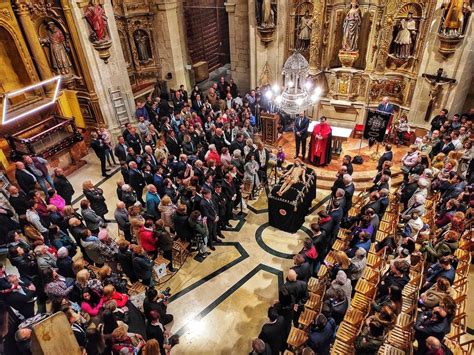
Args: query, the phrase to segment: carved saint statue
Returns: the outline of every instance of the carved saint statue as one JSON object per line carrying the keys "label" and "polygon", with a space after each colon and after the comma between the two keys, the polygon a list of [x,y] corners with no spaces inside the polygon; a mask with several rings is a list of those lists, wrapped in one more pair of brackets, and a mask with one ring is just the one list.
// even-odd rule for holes
{"label": "carved saint statue", "polygon": [[358,51],[358,41],[361,25],[362,19],[362,15],[359,6],[358,2],[353,0],[351,3],[351,8],[347,14],[344,20],[343,26],[343,30],[342,49],[345,51]]}
{"label": "carved saint statue", "polygon": [[256,0],[256,15],[257,25],[261,27],[265,27],[266,28],[275,26],[276,14],[276,7],[272,5],[272,0]]}
{"label": "carved saint statue", "polygon": [[306,10],[304,16],[300,19],[300,23],[298,27],[298,39],[299,43],[297,48],[301,50],[305,50],[309,47],[311,35],[313,21],[310,15],[308,10]]}
{"label": "carved saint statue", "polygon": [[147,62],[151,59],[151,55],[149,49],[149,40],[148,35],[144,32],[140,30],[139,30],[135,32],[134,37],[135,43],[137,50],[138,58],[140,62]]}
{"label": "carved saint statue", "polygon": [[69,74],[71,69],[72,65],[68,56],[68,51],[70,50],[68,46],[64,35],[60,28],[59,29],[53,21],[49,21],[47,24],[47,37],[40,39],[41,44],[49,46],[50,50],[50,59],[51,65],[55,73],[64,75]]}
{"label": "carved saint statue", "polygon": [[94,5],[92,1],[90,1],[86,9],[84,14],[87,21],[92,31],[90,38],[92,42],[99,42],[104,40],[108,38],[107,22],[107,18],[104,10],[100,4]]}
{"label": "carved saint statue", "polygon": [[456,37],[462,35],[465,19],[465,13],[470,12],[465,10],[469,7],[469,3],[465,0],[451,0],[444,4],[445,10],[442,20],[441,33],[447,36],[451,36]]}
{"label": "carved saint statue", "polygon": [[402,59],[406,59],[413,55],[414,45],[416,40],[417,26],[415,19],[413,19],[413,13],[409,11],[407,18],[400,21],[399,29],[395,39],[394,40],[394,56]]}

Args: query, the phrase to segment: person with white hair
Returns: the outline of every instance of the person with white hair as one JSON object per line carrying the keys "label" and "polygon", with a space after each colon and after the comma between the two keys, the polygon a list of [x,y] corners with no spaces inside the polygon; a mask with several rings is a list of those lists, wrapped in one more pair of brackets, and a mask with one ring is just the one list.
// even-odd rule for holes
{"label": "person with white hair", "polygon": [[429,182],[427,179],[423,178],[420,177],[417,183],[417,187],[410,199],[408,201],[407,206],[408,208],[415,203],[414,198],[417,195],[421,195],[426,198],[428,195],[428,190]]}
{"label": "person with white hair", "polygon": [[114,217],[117,223],[119,231],[123,232],[124,236],[126,240],[131,241],[132,237],[131,236],[131,231],[130,226],[129,215],[128,211],[124,202],[120,201],[116,204],[116,209],[114,213]]}
{"label": "person with white hair", "polygon": [[146,201],[146,210],[148,215],[155,217],[153,218],[158,219],[160,218],[160,214],[158,210],[158,206],[159,206],[161,200],[159,194],[158,194],[156,186],[152,184],[148,184],[146,188],[147,188]]}
{"label": "person with white hair", "polygon": [[137,196],[135,192],[129,184],[125,184],[123,185],[122,186],[122,200],[127,208],[133,205],[137,202]]}
{"label": "person with white hair", "polygon": [[353,180],[352,176],[348,174],[344,174],[342,179],[344,186],[343,188],[345,192],[344,199],[345,197],[345,204],[341,207],[343,210],[343,216],[347,216],[348,211],[352,208],[352,199],[355,191],[355,187],[352,181],[354,181]]}
{"label": "person with white hair", "polygon": [[345,190],[341,188],[337,188],[337,189],[329,204],[327,205],[327,209],[328,213],[331,209],[332,210],[334,202],[337,201],[339,202],[339,206],[344,209],[345,203],[346,203],[345,196]]}
{"label": "person with white hair", "polygon": [[411,218],[411,216],[412,212],[416,211],[422,217],[425,213],[425,207],[424,205],[426,200],[425,196],[422,195],[424,194],[415,194],[413,197],[413,203],[406,208],[401,214],[401,219],[407,221]]}

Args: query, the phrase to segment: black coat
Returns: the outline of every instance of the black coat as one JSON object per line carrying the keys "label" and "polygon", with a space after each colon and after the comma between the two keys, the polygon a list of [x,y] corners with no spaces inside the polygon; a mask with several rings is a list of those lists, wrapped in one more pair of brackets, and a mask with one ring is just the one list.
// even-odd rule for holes
{"label": "black coat", "polygon": [[214,222],[217,216],[218,216],[217,211],[218,211],[214,205],[212,201],[213,200],[209,201],[203,198],[200,202],[200,210],[203,216],[203,217],[207,217],[208,222]]}
{"label": "black coat", "polygon": [[132,253],[130,250],[122,251],[120,249],[116,255],[117,260],[120,265],[122,270],[132,282],[136,281],[137,277],[134,270],[133,265],[133,258]]}
{"label": "black coat", "polygon": [[145,180],[142,174],[136,170],[130,169],[129,170],[130,184],[133,189],[138,192],[139,191],[143,191],[144,188],[146,184]]}
{"label": "black coat", "polygon": [[25,215],[26,213],[27,208],[28,210],[27,201],[28,201],[25,193],[21,191],[20,191],[18,196],[14,197],[15,196],[10,196],[9,201],[12,206],[15,210],[18,215]]}
{"label": "black coat", "polygon": [[106,145],[101,141],[103,140],[96,139],[92,139],[91,142],[91,147],[99,158],[104,158],[106,154]]}
{"label": "black coat", "polygon": [[135,135],[129,134],[126,139],[128,146],[133,148],[133,149],[136,154],[140,154],[141,152],[141,142],[138,133],[133,134]]}
{"label": "black coat", "polygon": [[126,161],[127,151],[128,145],[125,142],[124,144],[127,148],[126,148],[121,144],[119,144],[115,145],[114,152],[115,156],[117,157],[119,161]]}
{"label": "black coat", "polygon": [[377,170],[380,171],[382,170],[382,167],[385,161],[392,161],[393,157],[393,152],[391,151],[387,151],[382,154],[378,161]]}
{"label": "black coat", "polygon": [[96,213],[96,214],[100,216],[104,216],[108,211],[107,206],[105,202],[105,198],[103,197],[103,193],[102,189],[98,188],[94,188],[93,190],[85,190],[83,191],[85,196],[90,203],[91,207]]}
{"label": "black coat", "polygon": [[188,222],[188,218],[189,216],[183,213],[176,211],[172,218],[175,231],[177,237],[183,239],[189,240],[191,239],[192,231],[190,227]]}
{"label": "black coat", "polygon": [[134,254],[133,257],[132,261],[133,269],[137,278],[142,280],[146,280],[151,279],[152,275],[152,269],[153,265],[152,261],[143,255],[138,255]]}
{"label": "black coat", "polygon": [[35,177],[31,174],[22,170],[16,169],[15,176],[16,179],[18,184],[22,190],[26,193],[30,192],[30,191],[35,189],[36,185],[36,181]]}
{"label": "black coat", "polygon": [[166,145],[168,149],[170,154],[176,156],[174,157],[179,157],[179,156],[181,153],[181,148],[179,144],[177,139],[173,139],[169,137],[166,140]]}
{"label": "black coat", "polygon": [[274,355],[278,355],[283,348],[284,343],[286,339],[284,339],[285,331],[285,327],[284,318],[280,315],[274,323],[264,324],[258,337],[258,338],[269,345]]}
{"label": "black coat", "polygon": [[291,268],[296,272],[297,276],[297,279],[302,281],[307,282],[308,280],[311,276],[311,267],[309,263],[308,262],[304,262],[300,265],[297,265]]}
{"label": "black coat", "polygon": [[58,194],[62,197],[63,197],[66,202],[66,204],[70,204],[71,202],[72,196],[74,195],[75,191],[72,185],[69,181],[65,176],[55,176],[54,179],[55,188]]}

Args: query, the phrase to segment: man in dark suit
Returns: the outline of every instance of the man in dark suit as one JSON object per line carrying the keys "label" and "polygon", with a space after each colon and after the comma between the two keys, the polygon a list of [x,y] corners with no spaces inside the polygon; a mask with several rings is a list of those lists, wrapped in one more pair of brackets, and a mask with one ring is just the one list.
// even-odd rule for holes
{"label": "man in dark suit", "polygon": [[327,228],[325,224],[324,229],[325,230],[328,236],[330,236],[330,240],[328,244],[328,245],[332,245],[338,234],[343,216],[343,211],[338,201],[333,201],[332,209],[330,210],[328,214],[331,218],[331,222],[330,223],[329,222]]}
{"label": "man in dark suit", "polygon": [[136,154],[140,154],[141,152],[141,142],[139,134],[137,133],[135,128],[133,126],[130,130],[130,132],[126,138],[127,143],[130,148],[131,146]]}
{"label": "man in dark suit", "polygon": [[129,180],[130,184],[135,191],[136,192],[138,201],[143,205],[141,206],[145,206],[145,203],[142,197],[143,195],[143,191],[146,184],[145,180],[135,161],[131,161],[129,164]]}
{"label": "man in dark suit", "polygon": [[117,157],[119,161],[126,161],[127,151],[129,147],[126,142],[124,137],[123,136],[119,136],[118,138],[118,142],[115,146],[114,149],[114,153],[116,157]]}
{"label": "man in dark suit", "polygon": [[177,159],[181,153],[181,148],[177,139],[176,138],[174,131],[173,132],[172,130],[168,132],[168,135],[166,139],[166,145],[168,149],[170,154],[175,156]]}
{"label": "man in dark suit", "polygon": [[196,95],[196,99],[192,104],[192,109],[199,114],[204,106],[204,103],[201,98],[201,95],[197,94],[199,95]]}
{"label": "man in dark suit", "polygon": [[267,180],[267,176],[268,162],[270,157],[270,153],[268,149],[266,148],[262,142],[257,143],[257,148],[254,152],[255,160],[259,165],[259,169],[258,173],[260,181],[265,183]]}
{"label": "man in dark suit", "polygon": [[301,280],[297,280],[297,275],[296,270],[290,269],[287,276],[287,280],[284,285],[286,288],[291,299],[293,310],[294,308],[293,317],[293,322],[296,327],[298,323],[299,314],[300,315],[309,296],[307,288],[307,283]]}
{"label": "man in dark suit", "polygon": [[268,310],[268,317],[269,321],[265,324],[264,324],[258,337],[260,339],[265,343],[266,343],[270,346],[272,355],[278,355],[284,349],[285,324],[283,316],[280,316],[274,306],[271,306]]}
{"label": "man in dark suit", "polygon": [[35,189],[37,180],[35,176],[26,169],[24,163],[22,162],[16,162],[16,166],[15,177],[16,179],[18,184],[23,191],[23,192],[27,193]]}
{"label": "man in dark suit", "polygon": [[230,146],[229,151],[232,155],[236,149],[238,149],[243,153],[245,145],[245,142],[244,137],[242,133],[238,133],[237,132],[236,137],[232,142]]}
{"label": "man in dark suit", "polygon": [[392,161],[393,157],[392,147],[390,144],[386,144],[385,147],[385,151],[379,159],[378,161],[377,170],[380,171],[382,170],[384,162],[387,161]]}
{"label": "man in dark suit", "polygon": [[295,271],[297,275],[297,279],[302,281],[307,282],[310,277],[312,272],[310,264],[306,261],[305,262],[305,257],[301,254],[296,254],[293,259],[295,264],[296,265],[291,268]]}
{"label": "man in dark suit", "polygon": [[455,150],[455,147],[450,136],[448,135],[444,135],[443,138],[441,150],[440,152],[445,154],[446,156],[453,150]]}
{"label": "man in dark suit", "polygon": [[101,168],[102,176],[104,177],[108,177],[107,171],[106,164],[106,149],[107,147],[103,140],[99,138],[97,133],[92,131],[91,136],[91,148],[92,148],[99,159],[101,164]]}
{"label": "man in dark suit", "polygon": [[10,193],[9,201],[15,211],[19,216],[24,215],[25,215],[28,208],[28,200],[27,196],[24,192],[19,190],[15,185],[10,185],[8,189],[9,195]]}
{"label": "man in dark suit", "polygon": [[388,97],[384,97],[382,100],[382,101],[377,107],[377,111],[392,114],[394,110],[394,105],[389,102],[389,98]]}
{"label": "man in dark suit", "polygon": [[216,242],[220,243],[222,241],[217,238],[217,225],[219,221],[218,211],[212,200],[212,195],[210,190],[204,189],[203,188],[202,193],[203,197],[200,202],[200,209],[202,216],[206,218],[206,222],[208,229],[209,234],[208,241],[208,246],[212,251],[216,250],[212,243]]}
{"label": "man in dark suit", "polygon": [[302,159],[305,160],[306,150],[306,143],[308,132],[309,123],[309,119],[304,115],[304,111],[297,116],[295,121],[294,128],[296,147],[295,158],[299,157],[300,147],[301,146],[302,155]]}

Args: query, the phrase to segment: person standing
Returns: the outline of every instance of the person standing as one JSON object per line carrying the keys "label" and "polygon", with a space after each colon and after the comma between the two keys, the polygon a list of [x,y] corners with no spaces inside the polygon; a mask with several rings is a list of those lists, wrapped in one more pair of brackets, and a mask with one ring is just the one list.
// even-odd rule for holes
{"label": "person standing", "polygon": [[59,168],[55,168],[54,171],[54,182],[56,189],[57,193],[65,200],[66,205],[72,205],[72,196],[74,195],[75,191],[72,185],[66,177],[65,177],[63,169]]}
{"label": "person standing", "polygon": [[30,192],[35,190],[37,180],[34,174],[33,174],[26,169],[24,163],[19,161],[20,162],[16,162],[15,178],[22,191],[26,194]]}
{"label": "person standing", "polygon": [[141,206],[145,206],[145,202],[143,199],[143,191],[146,184],[145,180],[142,173],[138,168],[137,164],[134,160],[129,163],[129,172],[130,184],[132,187],[136,192],[138,201],[143,205]]}
{"label": "person standing", "polygon": [[446,109],[442,109],[439,114],[434,117],[431,122],[431,128],[430,130],[432,134],[436,129],[438,132],[447,120],[448,110]]}
{"label": "person standing", "polygon": [[217,213],[217,210],[212,200],[212,196],[211,191],[205,189],[202,193],[203,197],[200,203],[200,209],[203,216],[206,220],[209,235],[208,240],[208,246],[213,252],[216,248],[213,246],[213,242],[221,242],[217,237],[217,224],[219,221],[219,217]]}
{"label": "person standing", "polygon": [[394,110],[394,105],[389,102],[389,98],[388,97],[384,97],[382,100],[382,101],[377,107],[377,111],[392,114]]}
{"label": "person standing", "polygon": [[322,116],[320,119],[320,123],[315,125],[312,134],[310,145],[309,160],[317,166],[325,166],[329,164],[331,160],[331,151],[332,133],[332,129],[328,123],[326,117]]}
{"label": "person standing", "polygon": [[23,158],[24,163],[27,170],[36,177],[36,179],[41,188],[47,196],[48,189],[46,183],[47,181],[51,188],[55,188],[53,181],[48,171],[48,161],[40,157],[32,157],[26,154]]}
{"label": "person standing", "polygon": [[306,147],[307,133],[309,125],[309,120],[302,111],[296,118],[294,126],[295,139],[296,145],[296,150],[294,158],[298,158],[301,146],[302,155],[302,159],[305,160],[306,151]]}
{"label": "person standing", "polygon": [[106,164],[106,146],[104,142],[100,139],[97,133],[98,132],[92,132],[91,135],[91,148],[92,148],[99,159],[100,160],[102,176],[104,177],[108,177],[107,171]]}

